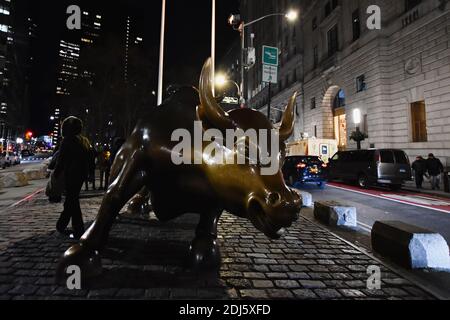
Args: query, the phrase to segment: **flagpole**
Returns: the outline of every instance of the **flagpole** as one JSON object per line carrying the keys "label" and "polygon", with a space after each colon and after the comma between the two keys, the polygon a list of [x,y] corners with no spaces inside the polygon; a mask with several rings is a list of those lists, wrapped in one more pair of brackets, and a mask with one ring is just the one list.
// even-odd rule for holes
{"label": "flagpole", "polygon": [[215,52],[216,32],[216,1],[212,0],[212,21],[211,42],[211,50],[212,70],[211,74],[212,88],[213,94],[215,94]]}
{"label": "flagpole", "polygon": [[158,87],[157,104],[158,106],[162,104],[163,96],[163,85],[164,53],[165,32],[165,28],[166,6],[166,0],[162,0],[162,7],[161,24],[160,45],[159,69],[158,83]]}

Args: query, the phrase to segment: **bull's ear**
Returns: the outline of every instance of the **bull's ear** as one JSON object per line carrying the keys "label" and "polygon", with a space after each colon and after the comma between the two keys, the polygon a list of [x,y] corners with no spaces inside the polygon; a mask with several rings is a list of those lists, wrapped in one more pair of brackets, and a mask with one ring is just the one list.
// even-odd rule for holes
{"label": "bull's ear", "polygon": [[214,97],[212,90],[211,71],[212,67],[212,63],[210,57],[204,65],[202,71],[199,84],[199,90],[200,104],[198,107],[198,116],[201,120],[206,122],[210,124],[215,128],[222,130],[236,128],[232,120],[229,116],[220,106]]}
{"label": "bull's ear", "polygon": [[297,92],[295,92],[292,97],[291,97],[284,113],[282,119],[279,131],[280,141],[284,141],[288,140],[293,133],[294,132],[295,120],[295,107],[297,95]]}

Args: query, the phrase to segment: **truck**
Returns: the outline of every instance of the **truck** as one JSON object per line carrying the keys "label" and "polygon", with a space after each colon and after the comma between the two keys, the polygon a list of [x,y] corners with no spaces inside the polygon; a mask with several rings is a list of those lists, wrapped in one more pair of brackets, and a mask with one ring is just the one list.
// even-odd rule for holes
{"label": "truck", "polygon": [[337,140],[327,139],[321,139],[311,138],[309,139],[300,140],[288,143],[287,144],[286,156],[316,156],[320,158],[324,163],[328,163],[331,157],[338,152],[338,144]]}

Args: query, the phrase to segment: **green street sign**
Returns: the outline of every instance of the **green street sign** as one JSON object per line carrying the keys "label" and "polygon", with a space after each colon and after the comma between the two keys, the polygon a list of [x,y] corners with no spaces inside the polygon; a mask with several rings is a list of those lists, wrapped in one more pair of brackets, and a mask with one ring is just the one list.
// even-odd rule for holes
{"label": "green street sign", "polygon": [[263,58],[262,60],[264,65],[278,66],[279,62],[279,49],[275,47],[265,46],[263,46]]}

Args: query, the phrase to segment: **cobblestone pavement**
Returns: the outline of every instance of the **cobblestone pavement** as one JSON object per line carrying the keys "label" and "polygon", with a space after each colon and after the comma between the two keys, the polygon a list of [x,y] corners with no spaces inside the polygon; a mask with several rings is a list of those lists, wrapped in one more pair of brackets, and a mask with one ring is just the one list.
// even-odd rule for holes
{"label": "cobblestone pavement", "polygon": [[[0,299],[228,299],[433,299],[427,293],[363,253],[302,217],[282,239],[273,242],[256,230],[248,221],[228,215],[223,216],[219,228],[223,265],[219,273],[199,276],[188,272],[182,267],[190,242],[193,238],[197,217],[193,215],[187,215],[168,223],[162,223],[152,218],[146,219],[121,216],[114,227],[106,250],[102,253],[104,273],[88,285],[84,290],[72,291],[54,284],[55,267],[60,256],[74,242],[54,232],[54,226],[62,205],[49,204],[41,193],[32,200],[17,208],[0,211]],[[368,277],[366,270],[369,265],[378,265],[382,271],[382,290],[367,290],[366,282]],[[93,221],[102,198],[98,196],[81,200],[86,221]]]}

